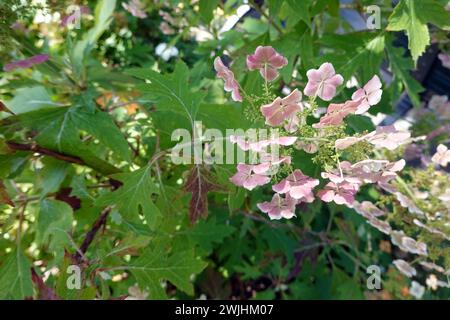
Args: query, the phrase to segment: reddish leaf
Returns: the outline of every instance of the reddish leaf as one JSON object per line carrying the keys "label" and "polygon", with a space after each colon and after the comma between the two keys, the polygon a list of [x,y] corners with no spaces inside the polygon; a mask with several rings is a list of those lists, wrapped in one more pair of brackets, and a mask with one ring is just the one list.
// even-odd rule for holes
{"label": "reddish leaf", "polygon": [[192,193],[192,197],[189,204],[189,216],[191,223],[195,223],[200,217],[206,218],[208,214],[208,201],[207,196],[209,191],[226,191],[223,187],[214,182],[214,177],[210,171],[205,167],[197,165],[193,167],[189,173],[184,189],[186,191]]}
{"label": "reddish leaf", "polygon": [[7,192],[5,187],[3,183],[4,182],[0,180],[0,204],[7,204],[13,207],[15,206],[13,202]]}

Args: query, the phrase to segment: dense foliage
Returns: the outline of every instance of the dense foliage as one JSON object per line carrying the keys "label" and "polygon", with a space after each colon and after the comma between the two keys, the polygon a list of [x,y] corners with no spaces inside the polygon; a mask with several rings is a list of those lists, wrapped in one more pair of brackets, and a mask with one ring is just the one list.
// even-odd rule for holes
{"label": "dense foliage", "polygon": [[[450,13],[447,0],[400,0],[394,7],[390,1],[347,1],[325,0],[280,1],[158,0],[36,1],[29,4],[14,0],[0,2],[0,55],[3,67],[0,82],[0,299],[163,299],[167,298],[278,299],[447,299],[450,264],[450,180],[449,176],[450,104],[446,96],[436,96],[424,103],[422,86],[411,73],[420,69],[420,58],[432,44],[440,50],[439,62],[449,67]],[[379,118],[391,113],[404,92],[415,106],[403,121],[381,126]],[[342,17],[345,10],[355,12],[360,19],[379,18],[379,27],[358,30]],[[277,135],[255,140],[235,133],[248,130],[276,130]],[[276,159],[264,152],[266,146],[275,146],[281,157]],[[381,287],[373,288],[373,270],[380,270]],[[406,34],[408,51],[397,45],[398,39]],[[247,164],[239,163],[238,152],[244,149]]]}

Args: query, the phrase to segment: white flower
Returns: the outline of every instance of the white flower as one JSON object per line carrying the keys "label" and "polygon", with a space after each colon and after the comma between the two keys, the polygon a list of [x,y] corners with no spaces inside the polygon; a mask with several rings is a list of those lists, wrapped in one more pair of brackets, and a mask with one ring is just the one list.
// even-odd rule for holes
{"label": "white flower", "polygon": [[400,272],[409,277],[415,276],[417,274],[416,270],[405,261],[401,259],[399,259],[393,261],[394,264]]}
{"label": "white flower", "polygon": [[410,294],[416,298],[417,299],[421,299],[425,291],[425,288],[417,282],[413,280],[411,286],[409,290]]}
{"label": "white flower", "polygon": [[155,49],[155,51],[156,55],[160,56],[163,60],[167,61],[172,57],[176,57],[179,53],[178,49],[174,46],[170,46],[170,47],[165,43],[159,43]]}

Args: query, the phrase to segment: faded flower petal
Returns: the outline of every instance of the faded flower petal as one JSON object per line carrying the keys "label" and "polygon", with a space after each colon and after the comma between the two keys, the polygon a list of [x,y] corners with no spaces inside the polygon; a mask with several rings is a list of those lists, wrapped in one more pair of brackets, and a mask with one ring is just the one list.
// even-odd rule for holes
{"label": "faded flower petal", "polygon": [[267,202],[258,203],[257,206],[262,212],[267,213],[272,220],[278,220],[282,218],[290,219],[295,216],[295,209],[296,201],[287,195],[283,198],[277,193],[275,193],[271,201]]}
{"label": "faded flower petal", "polygon": [[450,149],[449,151],[446,145],[440,144],[437,148],[437,150],[435,154],[433,155],[431,159],[433,163],[446,167],[450,161]]}
{"label": "faded flower petal", "polygon": [[214,67],[218,77],[224,80],[224,90],[227,92],[231,92],[232,100],[241,102],[242,98],[239,91],[239,87],[238,83],[235,79],[233,72],[228,68],[224,65],[220,57],[216,57],[214,61]]}
{"label": "faded flower petal", "polygon": [[305,95],[310,96],[316,96],[320,97],[323,101],[329,101],[335,96],[336,92],[336,87],[341,85],[344,80],[342,76],[338,74],[336,74],[333,65],[327,62],[321,65],[318,69],[312,69],[307,71],[308,82],[304,90]]}
{"label": "faded flower petal", "polygon": [[142,19],[147,17],[147,15],[144,10],[144,4],[142,4],[140,0],[131,0],[127,3],[122,3],[123,8],[129,12],[134,16]]}
{"label": "faded flower petal", "polygon": [[393,150],[397,148],[401,145],[409,141],[410,137],[410,133],[406,131],[398,131],[393,124],[389,126],[381,126],[376,128],[376,130],[362,137],[377,148],[385,148],[389,150]]}
{"label": "faded flower petal", "polygon": [[411,277],[416,275],[417,274],[416,270],[405,261],[401,259],[398,259],[393,261],[394,265],[396,266],[399,271],[408,277],[411,278]]}
{"label": "faded flower petal", "polygon": [[261,106],[261,111],[263,115],[266,119],[266,124],[272,126],[278,126],[282,124],[286,121],[293,118],[299,111],[302,111],[303,107],[301,104],[302,95],[301,92],[296,89],[293,92],[284,98],[277,97],[272,103]]}
{"label": "faded flower petal", "polygon": [[354,202],[354,198],[356,193],[358,189],[358,186],[347,182],[342,182],[344,183],[337,184],[333,182],[329,182],[323,190],[318,191],[317,195],[321,200],[325,202],[329,202],[333,201],[337,204],[344,204],[351,207]]}
{"label": "faded flower petal", "polygon": [[274,48],[270,46],[258,46],[256,49],[254,54],[247,56],[247,67],[251,70],[259,70],[262,77],[267,81],[271,81],[278,77],[278,72],[277,70],[283,67],[288,63],[287,59],[277,52],[276,52]]}
{"label": "faded flower petal", "polygon": [[272,186],[272,188],[275,192],[283,194],[288,193],[292,198],[310,203],[314,200],[314,196],[312,190],[319,184],[319,180],[311,178],[303,174],[301,170],[297,169],[290,175],[284,179],[280,182]]}
{"label": "faded flower petal", "polygon": [[335,125],[340,125],[343,121],[346,116],[350,114],[354,114],[358,108],[360,101],[355,101],[349,100],[344,103],[340,104],[330,104],[325,115],[321,117],[319,123],[312,124],[314,128],[321,128],[325,126]]}
{"label": "faded flower petal", "polygon": [[267,184],[270,181],[270,177],[266,176],[265,172],[259,171],[259,174],[254,171],[255,166],[241,163],[237,167],[237,173],[229,179],[230,181],[237,186],[241,186],[249,190],[253,190],[255,187]]}
{"label": "faded flower petal", "polygon": [[356,110],[355,114],[361,114],[369,110],[370,107],[379,103],[381,99],[382,93],[381,87],[382,87],[381,81],[376,74],[364,87],[359,89],[353,93],[352,98],[353,101],[360,101],[360,104]]}

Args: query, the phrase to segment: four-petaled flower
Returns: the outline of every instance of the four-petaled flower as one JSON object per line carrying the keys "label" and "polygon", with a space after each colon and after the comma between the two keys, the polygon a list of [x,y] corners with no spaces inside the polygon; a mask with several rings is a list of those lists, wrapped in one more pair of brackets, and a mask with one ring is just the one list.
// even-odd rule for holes
{"label": "four-petaled flower", "polygon": [[361,114],[369,110],[370,107],[375,105],[379,103],[381,99],[382,93],[381,87],[382,87],[381,81],[376,74],[371,80],[369,80],[367,84],[353,93],[352,98],[353,101],[360,101],[360,104],[356,110],[355,114]]}
{"label": "four-petaled flower", "polygon": [[234,101],[237,101],[241,102],[242,98],[239,91],[239,87],[238,83],[235,79],[233,72],[228,68],[224,65],[220,57],[216,57],[214,61],[214,67],[218,77],[224,80],[224,90],[227,92],[231,92],[231,96]]}
{"label": "four-petaled flower", "polygon": [[450,151],[445,145],[441,144],[437,147],[437,149],[436,153],[432,156],[432,162],[440,165],[444,167],[448,166],[447,165],[450,161]]}
{"label": "four-petaled flower", "polygon": [[283,98],[277,97],[272,103],[261,106],[261,111],[263,115],[266,119],[266,124],[272,126],[279,126],[287,120],[288,122],[293,119],[299,111],[303,110],[301,103],[302,96],[301,92],[296,89],[287,96]]}
{"label": "four-petaled flower", "polygon": [[321,128],[325,126],[329,126],[333,125],[334,126],[342,124],[343,120],[347,115],[355,113],[357,109],[360,104],[360,100],[356,101],[349,100],[344,103],[338,104],[330,104],[327,109],[327,111],[325,115],[321,117],[319,123],[312,124],[314,128]]}
{"label": "four-petaled flower", "polygon": [[278,220],[282,218],[290,219],[295,216],[295,208],[297,201],[288,195],[284,198],[282,198],[279,193],[275,193],[271,201],[269,202],[266,201],[261,203],[258,203],[257,206],[262,212],[267,213],[272,220]]}
{"label": "four-petaled flower", "polygon": [[258,46],[254,54],[247,56],[247,67],[251,70],[259,70],[261,75],[265,80],[270,81],[274,80],[278,77],[278,73],[277,69],[279,69],[287,65],[288,62],[286,58],[277,52],[276,52],[274,48],[270,46]]}
{"label": "four-petaled flower", "polygon": [[305,95],[310,96],[316,96],[320,97],[323,101],[329,101],[335,96],[336,92],[336,87],[341,85],[344,80],[340,74],[336,74],[333,65],[327,62],[321,65],[318,69],[312,69],[307,72],[308,82],[304,90]]}
{"label": "four-petaled flower", "polygon": [[344,204],[350,206],[353,204],[355,195],[358,189],[357,185],[344,181],[343,183],[337,184],[333,182],[328,183],[323,190],[318,191],[317,195],[321,200],[325,202],[329,202],[333,201],[337,204]]}
{"label": "four-petaled flower", "polygon": [[122,3],[123,8],[129,12],[135,17],[143,19],[147,17],[147,15],[144,10],[144,4],[141,3],[140,0],[132,0],[127,3]]}
{"label": "four-petaled flower", "polygon": [[283,194],[285,193],[289,194],[292,198],[310,203],[314,200],[314,196],[312,190],[319,184],[319,180],[311,178],[303,174],[301,170],[297,169],[294,172],[277,184],[272,186],[273,191]]}
{"label": "four-petaled flower", "polygon": [[267,184],[271,180],[267,175],[268,166],[261,166],[249,165],[241,163],[236,166],[238,171],[238,172],[230,178],[230,181],[237,186],[241,186],[249,190],[253,190],[255,187]]}
{"label": "four-petaled flower", "polygon": [[405,143],[409,140],[411,136],[409,132],[405,131],[400,131],[396,129],[394,125],[388,126],[380,126],[376,128],[376,130],[364,136],[364,139],[375,146],[377,148],[385,148],[389,150],[393,150],[397,148],[401,145]]}

